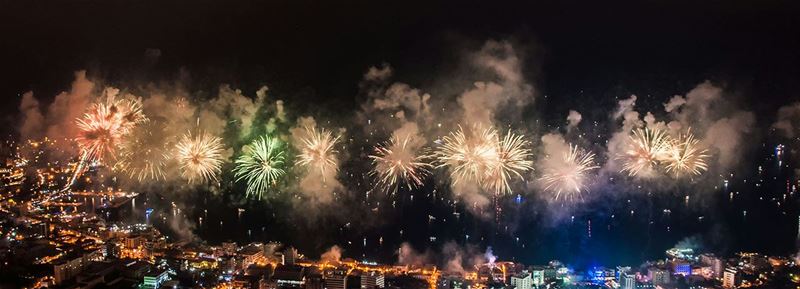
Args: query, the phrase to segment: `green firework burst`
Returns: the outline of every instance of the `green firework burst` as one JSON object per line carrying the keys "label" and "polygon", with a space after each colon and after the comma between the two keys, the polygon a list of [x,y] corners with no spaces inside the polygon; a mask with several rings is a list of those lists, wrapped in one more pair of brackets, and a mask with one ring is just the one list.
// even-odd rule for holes
{"label": "green firework burst", "polygon": [[266,193],[271,185],[277,183],[278,179],[284,175],[285,171],[282,167],[285,161],[285,154],[282,146],[279,140],[266,136],[262,136],[254,141],[249,145],[245,146],[243,150],[243,154],[235,161],[236,165],[234,172],[236,181],[246,180],[247,185],[246,194],[251,197],[262,198],[264,193]]}

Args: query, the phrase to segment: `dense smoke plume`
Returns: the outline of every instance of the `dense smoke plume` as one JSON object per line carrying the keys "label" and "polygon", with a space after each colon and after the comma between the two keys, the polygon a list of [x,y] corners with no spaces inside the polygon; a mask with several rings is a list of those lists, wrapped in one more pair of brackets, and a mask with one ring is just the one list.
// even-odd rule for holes
{"label": "dense smoke plume", "polygon": [[320,261],[325,262],[332,263],[336,263],[340,262],[342,255],[342,251],[341,247],[335,245],[331,247],[325,252],[320,256]]}

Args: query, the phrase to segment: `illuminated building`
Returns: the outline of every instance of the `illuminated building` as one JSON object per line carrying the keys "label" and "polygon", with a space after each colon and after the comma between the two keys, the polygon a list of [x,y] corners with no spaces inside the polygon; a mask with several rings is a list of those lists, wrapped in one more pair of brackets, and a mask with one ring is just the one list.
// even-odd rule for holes
{"label": "illuminated building", "polygon": [[652,267],[648,269],[648,277],[654,285],[658,286],[661,285],[668,284],[670,281],[670,275],[668,271],[664,269],[656,267]]}
{"label": "illuminated building", "polygon": [[284,265],[276,268],[272,277],[272,279],[276,284],[277,288],[304,288],[306,280],[305,277],[305,268],[301,266],[293,265]]}
{"label": "illuminated building", "polygon": [[324,288],[329,289],[347,289],[347,272],[342,270],[334,270],[325,273],[323,281]]}
{"label": "illuminated building", "polygon": [[237,244],[234,242],[223,242],[222,245],[222,252],[227,255],[234,255],[236,252],[237,248]]}
{"label": "illuminated building", "polygon": [[754,253],[743,253],[742,256],[746,261],[743,268],[750,272],[757,272],[767,270],[771,268],[771,265],[768,260],[766,256],[760,254]]}
{"label": "illuminated building", "polygon": [[146,241],[146,237],[139,235],[133,235],[124,239],[124,245],[126,249],[135,249],[140,247],[144,245]]}
{"label": "illuminated building", "polygon": [[694,253],[693,249],[689,248],[672,248],[668,250],[667,249],[666,253],[670,258],[683,259],[694,259]]}
{"label": "illuminated building", "polygon": [[627,272],[623,272],[620,276],[620,289],[636,289],[636,280],[635,275],[631,274]]}
{"label": "illuminated building", "polygon": [[692,274],[691,265],[690,263],[680,260],[676,260],[672,262],[673,268],[673,273],[677,275],[688,276]]}
{"label": "illuminated building", "polygon": [[549,269],[548,268],[538,267],[534,267],[532,271],[531,272],[532,281],[534,286],[540,286],[545,284],[545,281],[549,275],[545,272]]}
{"label": "illuminated building", "polygon": [[613,281],[615,278],[615,272],[613,269],[609,269],[601,267],[596,267],[589,271],[590,279],[593,283],[601,285],[606,283],[608,281]]}
{"label": "illuminated building", "polygon": [[361,289],[385,288],[384,275],[378,272],[371,271],[369,272],[365,272],[361,274],[361,279],[360,281],[361,285]]}
{"label": "illuminated building", "polygon": [[700,259],[701,263],[711,268],[713,277],[718,279],[722,277],[723,269],[724,271],[723,263],[722,259],[717,257],[712,254],[701,254]]}
{"label": "illuminated building", "polygon": [[55,284],[60,284],[67,280],[71,279],[78,275],[83,269],[85,262],[83,256],[75,258],[69,258],[65,257],[60,260],[55,261],[53,265],[54,274],[54,278]]}
{"label": "illuminated building", "polygon": [[241,264],[240,268],[245,269],[259,260],[263,258],[263,251],[260,246],[254,245],[250,245],[241,249],[238,253],[241,258]]}
{"label": "illuminated building", "polygon": [[105,244],[106,246],[106,257],[109,258],[120,258],[120,257],[122,253],[122,249],[119,243],[118,243],[114,240],[110,240]]}
{"label": "illuminated building", "polygon": [[736,284],[736,279],[737,271],[734,267],[729,267],[725,269],[723,276],[723,287],[728,288],[735,288]]}
{"label": "illuminated building", "polygon": [[286,265],[294,265],[298,256],[298,253],[296,249],[292,247],[289,247],[284,250],[283,254],[284,260],[283,264]]}
{"label": "illuminated building", "polygon": [[160,288],[161,284],[168,280],[169,276],[166,270],[156,270],[144,275],[142,284],[139,287],[139,289],[155,289]]}
{"label": "illuminated building", "polygon": [[531,289],[533,286],[534,282],[532,278],[530,273],[523,271],[522,273],[515,275],[511,276],[510,284],[516,288],[517,289]]}

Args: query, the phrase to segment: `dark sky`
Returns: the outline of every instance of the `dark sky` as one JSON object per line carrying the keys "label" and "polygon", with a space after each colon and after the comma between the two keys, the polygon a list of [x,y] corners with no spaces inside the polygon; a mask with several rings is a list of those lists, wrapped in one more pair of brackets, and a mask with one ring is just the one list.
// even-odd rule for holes
{"label": "dark sky", "polygon": [[[32,89],[45,102],[60,91],[68,89],[75,70],[88,69],[89,78],[122,87],[181,81],[199,95],[214,92],[220,83],[227,83],[251,93],[264,84],[298,111],[310,114],[334,114],[354,110],[360,102],[358,82],[368,67],[390,62],[399,80],[424,89],[454,65],[460,52],[479,49],[487,39],[510,40],[527,55],[525,73],[540,95],[546,95],[555,101],[542,102],[545,114],[563,118],[569,108],[579,109],[587,120],[606,118],[617,98],[639,93],[641,106],[657,106],[675,94],[684,93],[707,78],[738,97],[742,107],[756,112],[759,123],[769,125],[778,106],[800,99],[800,1],[676,1],[672,0],[600,1],[445,1],[214,1],[82,0],[78,1],[0,0],[0,94],[5,102],[0,111],[7,126],[0,133],[15,129],[19,94]],[[560,231],[565,235],[583,233],[583,222]],[[573,253],[572,247],[594,248],[573,243],[553,252]],[[721,218],[739,215],[742,208],[733,206]],[[555,234],[552,241],[539,241],[546,244],[560,244],[565,237]],[[781,224],[793,230],[793,220]],[[354,236],[345,236],[342,240],[360,241]],[[639,234],[637,226],[626,234]],[[661,246],[651,246],[660,254]]]}
{"label": "dark sky", "polygon": [[[315,101],[334,109],[352,109],[355,105],[359,79],[369,66],[390,62],[400,80],[424,87],[431,76],[441,72],[461,49],[475,49],[487,39],[512,39],[528,53],[526,71],[540,94],[569,98],[579,91],[596,96],[625,96],[630,93],[671,95],[684,92],[706,78],[746,94],[746,99],[781,98],[781,102],[796,98],[800,68],[800,10],[795,1],[573,1],[450,1],[197,1],[95,0],[67,1],[0,1],[0,65],[3,75],[0,82],[0,95],[8,101],[2,112],[13,113],[21,92],[34,90],[39,98],[47,98],[68,87],[74,70],[89,69],[90,77],[123,86],[176,80],[182,67],[188,73],[192,89],[209,91],[224,82],[250,91],[265,83],[283,97]],[[758,100],[757,105],[771,104]]]}

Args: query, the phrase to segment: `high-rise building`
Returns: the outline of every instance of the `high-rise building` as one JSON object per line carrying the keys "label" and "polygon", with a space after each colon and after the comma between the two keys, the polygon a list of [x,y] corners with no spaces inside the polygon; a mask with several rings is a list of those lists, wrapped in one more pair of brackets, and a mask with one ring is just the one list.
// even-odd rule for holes
{"label": "high-rise building", "polygon": [[54,273],[53,275],[55,284],[60,284],[75,277],[82,271],[85,264],[83,256],[75,258],[62,258],[54,263],[53,267]]}
{"label": "high-rise building", "polygon": [[384,275],[378,272],[372,271],[370,272],[365,272],[361,275],[361,279],[360,281],[361,285],[361,289],[385,288]]}
{"label": "high-rise building", "polygon": [[[522,273],[515,275],[511,276],[511,279],[510,284],[516,288],[517,289],[529,289],[533,288],[534,282],[533,278],[531,273],[524,271]],[[542,274],[543,276],[543,271]]]}
{"label": "high-rise building", "polygon": [[113,239],[106,242],[106,256],[109,258],[119,258],[121,255],[122,250],[121,245],[115,240]]}
{"label": "high-rise building", "polygon": [[324,284],[324,288],[329,289],[347,289],[347,272],[342,270],[334,270],[325,273],[323,282]]}
{"label": "high-rise building", "polygon": [[305,275],[305,268],[301,266],[297,265],[283,265],[277,267],[274,271],[272,279],[276,284],[278,288],[304,288],[306,280]]}
{"label": "high-rise building", "polygon": [[711,268],[713,277],[717,279],[721,278],[724,270],[723,261],[718,257],[712,254],[701,254],[700,259],[701,263]]}
{"label": "high-rise building", "polygon": [[546,268],[540,267],[536,267],[531,271],[531,275],[532,281],[534,286],[540,286],[545,284],[545,280],[547,276],[546,272]]}
{"label": "high-rise building", "polygon": [[652,283],[657,286],[667,284],[670,282],[670,276],[669,272],[665,269],[656,267],[652,267],[648,269],[648,276]]}
{"label": "high-rise building", "polygon": [[305,289],[323,289],[323,279],[322,275],[316,273],[312,273],[307,276],[306,285]]}
{"label": "high-rise building", "polygon": [[620,276],[620,289],[636,289],[636,282],[635,275],[631,274],[628,272],[623,272]]}
{"label": "high-rise building", "polygon": [[728,288],[734,288],[736,285],[736,279],[737,271],[734,267],[729,267],[725,269],[723,276],[723,287]]}

